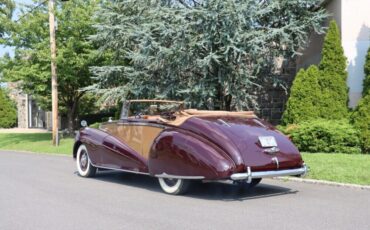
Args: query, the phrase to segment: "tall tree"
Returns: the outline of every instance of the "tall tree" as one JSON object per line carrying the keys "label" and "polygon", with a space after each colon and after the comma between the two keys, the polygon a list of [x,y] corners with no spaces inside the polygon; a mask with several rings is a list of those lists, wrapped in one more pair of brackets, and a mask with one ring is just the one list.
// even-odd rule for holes
{"label": "tall tree", "polygon": [[1,39],[9,28],[6,27],[9,26],[9,25],[13,12],[15,5],[13,1],[11,0],[0,0],[0,42],[1,40]]}
{"label": "tall tree", "polygon": [[370,153],[370,47],[369,49],[366,57],[365,68],[364,67],[365,74],[365,78],[363,84],[363,89],[362,98],[359,102],[359,103],[352,117],[352,120],[354,124],[360,131],[360,136],[362,143],[362,148],[364,152]]}
{"label": "tall tree", "polygon": [[364,67],[365,77],[363,83],[363,96],[370,95],[370,49],[369,47],[365,62],[365,69]]}
{"label": "tall tree", "polygon": [[244,0],[204,0],[200,1],[160,0],[144,1],[126,0],[108,2],[96,16],[102,20],[96,25],[97,33],[92,39],[100,43],[100,51],[114,54],[111,65],[93,68],[97,83],[88,88],[102,95],[102,100],[108,103],[124,98],[148,97],[184,99],[196,107],[204,107],[228,110],[240,110],[256,105],[255,96],[259,81],[268,78],[277,78],[273,71],[276,58],[281,57],[288,59],[297,54],[297,50],[304,47],[308,34],[313,30],[319,33],[323,32],[321,24],[326,17],[325,11],[318,8],[319,0]]}
{"label": "tall tree", "polygon": [[[58,21],[56,34],[57,42],[58,90],[61,110],[66,112],[68,119],[68,128],[71,133],[74,129],[74,121],[76,117],[79,104],[86,91],[79,89],[93,83],[89,70],[90,66],[99,64],[102,60],[93,44],[88,37],[96,32],[92,25],[95,23],[92,16],[99,6],[99,0],[75,0],[63,3],[59,2],[56,8],[56,17]],[[32,14],[27,14],[16,23],[7,44],[16,47],[15,52],[15,57],[8,60],[7,68],[3,71],[5,78],[11,81],[21,81],[23,90],[35,96],[44,102],[44,106],[50,108],[51,91],[50,56],[49,43],[48,10],[46,4],[33,10]]]}
{"label": "tall tree", "polygon": [[322,53],[322,58],[319,67],[321,73],[319,79],[322,91],[321,100],[321,117],[329,119],[339,119],[347,116],[348,112],[348,89],[346,81],[348,74],[346,69],[347,67],[347,60],[344,54],[344,51],[342,47],[340,33],[336,23],[333,19],[330,23],[328,31],[325,37]]}

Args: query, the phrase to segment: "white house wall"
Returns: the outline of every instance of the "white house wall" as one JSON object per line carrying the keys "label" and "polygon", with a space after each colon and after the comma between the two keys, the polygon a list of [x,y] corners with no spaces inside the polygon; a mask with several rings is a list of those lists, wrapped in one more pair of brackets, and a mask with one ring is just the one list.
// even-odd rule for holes
{"label": "white house wall", "polygon": [[[317,64],[321,61],[321,55],[323,44],[325,34],[319,34],[313,33],[310,35],[308,47],[306,48],[301,56],[297,58],[297,70],[303,68],[307,69],[310,65]],[[324,26],[329,26],[329,21],[333,19],[337,22],[339,28],[341,28],[341,18],[342,7],[341,0],[328,0],[323,3],[323,5],[330,14],[330,19],[326,21]]]}
{"label": "white house wall", "polygon": [[361,97],[364,74],[364,67],[367,51],[370,46],[370,0],[342,0],[342,18],[341,22],[342,26],[342,44],[346,56],[348,60],[348,70],[349,74],[348,78],[349,94],[350,99],[349,106],[351,107],[355,107]]}

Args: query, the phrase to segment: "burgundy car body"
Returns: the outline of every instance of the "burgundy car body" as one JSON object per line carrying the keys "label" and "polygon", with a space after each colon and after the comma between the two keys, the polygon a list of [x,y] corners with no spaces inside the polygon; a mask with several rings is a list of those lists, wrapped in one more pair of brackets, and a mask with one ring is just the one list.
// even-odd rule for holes
{"label": "burgundy car body", "polygon": [[[251,179],[286,175],[304,175],[307,170],[298,150],[288,138],[269,124],[261,120],[251,113],[247,117],[245,114],[228,112],[187,110],[183,110],[186,115],[182,122],[166,122],[161,119],[146,119],[135,117],[124,117],[117,121],[104,123],[97,129],[87,127],[80,130],[77,136],[73,152],[75,158],[78,149],[81,144],[85,145],[88,151],[91,164],[98,168],[119,170],[159,177],[189,179],[242,181]],[[262,136],[274,137],[277,143],[277,147],[263,147],[259,139]]]}

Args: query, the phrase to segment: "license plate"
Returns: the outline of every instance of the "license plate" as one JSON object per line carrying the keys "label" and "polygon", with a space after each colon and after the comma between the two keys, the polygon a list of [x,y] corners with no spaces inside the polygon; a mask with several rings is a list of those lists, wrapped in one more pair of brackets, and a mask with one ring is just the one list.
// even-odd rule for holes
{"label": "license plate", "polygon": [[259,140],[262,147],[277,147],[277,143],[275,137],[271,136],[259,136]]}

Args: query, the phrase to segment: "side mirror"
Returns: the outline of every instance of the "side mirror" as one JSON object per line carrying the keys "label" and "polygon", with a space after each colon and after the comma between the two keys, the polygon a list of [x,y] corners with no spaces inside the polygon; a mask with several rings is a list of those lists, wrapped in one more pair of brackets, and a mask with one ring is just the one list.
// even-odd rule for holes
{"label": "side mirror", "polygon": [[83,127],[87,127],[87,121],[86,120],[82,120],[81,123],[82,128]]}

